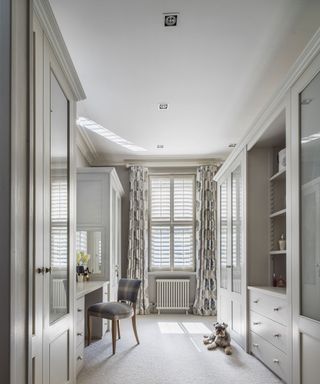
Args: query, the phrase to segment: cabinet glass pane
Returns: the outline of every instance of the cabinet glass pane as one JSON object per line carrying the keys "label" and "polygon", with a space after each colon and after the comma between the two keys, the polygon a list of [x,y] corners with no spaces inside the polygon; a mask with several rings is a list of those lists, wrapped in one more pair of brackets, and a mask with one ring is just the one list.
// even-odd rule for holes
{"label": "cabinet glass pane", "polygon": [[69,103],[53,73],[51,71],[50,86],[51,93],[50,98],[51,111],[50,122],[50,198],[50,273],[50,323],[54,322],[67,313],[69,304],[68,301],[69,280],[68,276],[69,256],[69,159],[68,146],[69,128],[68,124],[69,116]]}
{"label": "cabinet glass pane", "polygon": [[239,165],[236,170],[232,172],[231,177],[232,189],[231,194],[232,192],[232,236],[232,250],[231,248],[232,256],[232,291],[237,293],[241,293],[241,277],[242,255],[242,243],[241,239],[242,225],[242,187],[241,168]]}
{"label": "cabinet glass pane", "polygon": [[227,183],[226,181],[221,184],[220,189],[220,287],[227,289],[227,259],[228,237],[228,212],[227,205],[228,207],[227,189]]}
{"label": "cabinet glass pane", "polygon": [[300,96],[300,201],[300,208],[301,220],[300,224],[301,232],[300,238],[301,272],[301,315],[320,321],[320,216],[320,127],[319,123],[320,119],[320,74],[318,74],[304,90]]}

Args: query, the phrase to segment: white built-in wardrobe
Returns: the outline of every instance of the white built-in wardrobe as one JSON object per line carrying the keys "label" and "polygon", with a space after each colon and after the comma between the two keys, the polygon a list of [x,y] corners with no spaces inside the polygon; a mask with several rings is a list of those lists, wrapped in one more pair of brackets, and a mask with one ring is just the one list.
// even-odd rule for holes
{"label": "white built-in wardrobe", "polygon": [[228,322],[233,339],[262,362],[286,383],[301,384],[318,384],[320,376],[320,170],[320,33],[319,30],[297,61],[279,92],[226,161],[216,176],[218,187],[218,320]]}
{"label": "white built-in wardrobe", "polygon": [[33,89],[34,93],[33,106],[34,114],[30,142],[31,153],[30,174],[30,246],[31,250],[29,284],[30,289],[29,318],[29,382],[35,384],[63,384],[75,382],[74,335],[75,289],[75,242],[76,224],[75,219],[76,165],[75,152],[76,102],[85,96],[47,0],[34,0],[33,32],[33,50],[34,54]]}

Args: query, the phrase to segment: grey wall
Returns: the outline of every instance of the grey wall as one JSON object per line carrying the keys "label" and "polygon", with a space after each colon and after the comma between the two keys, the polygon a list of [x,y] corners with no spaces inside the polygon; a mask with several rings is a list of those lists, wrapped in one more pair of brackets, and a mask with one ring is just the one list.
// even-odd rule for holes
{"label": "grey wall", "polygon": [[0,150],[0,209],[1,213],[0,217],[1,249],[0,288],[1,315],[0,318],[0,338],[1,342],[0,353],[0,360],[1,382],[6,383],[10,383],[10,201],[11,203],[10,194],[10,148],[11,144],[10,135],[11,128],[10,113],[10,90],[11,86],[10,81],[11,75],[10,66],[11,68],[10,56],[11,52],[10,47],[10,41],[11,37],[10,33],[11,23],[10,0],[1,0],[0,5],[0,54],[1,60],[0,83],[0,125],[1,129]]}

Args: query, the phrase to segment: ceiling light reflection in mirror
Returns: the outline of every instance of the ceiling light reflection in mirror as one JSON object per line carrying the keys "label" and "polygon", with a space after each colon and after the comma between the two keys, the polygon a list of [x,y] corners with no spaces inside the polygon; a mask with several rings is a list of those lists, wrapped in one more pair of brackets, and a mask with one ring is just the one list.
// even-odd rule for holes
{"label": "ceiling light reflection in mirror", "polygon": [[80,127],[85,128],[93,132],[98,134],[108,140],[121,146],[134,152],[143,152],[148,150],[136,145],[129,141],[121,137],[104,127],[100,125],[94,121],[86,118],[84,117],[79,117],[77,121],[77,123]]}

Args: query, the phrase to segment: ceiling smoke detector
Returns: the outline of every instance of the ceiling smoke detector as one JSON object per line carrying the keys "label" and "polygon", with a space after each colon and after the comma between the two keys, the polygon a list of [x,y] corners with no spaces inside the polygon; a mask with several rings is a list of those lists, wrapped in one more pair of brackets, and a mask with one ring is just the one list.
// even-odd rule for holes
{"label": "ceiling smoke detector", "polygon": [[168,110],[169,106],[169,104],[167,103],[159,103],[158,105],[158,109],[161,110]]}
{"label": "ceiling smoke detector", "polygon": [[178,15],[177,13],[174,13],[170,14],[164,14],[164,26],[167,27],[176,27],[177,25]]}

